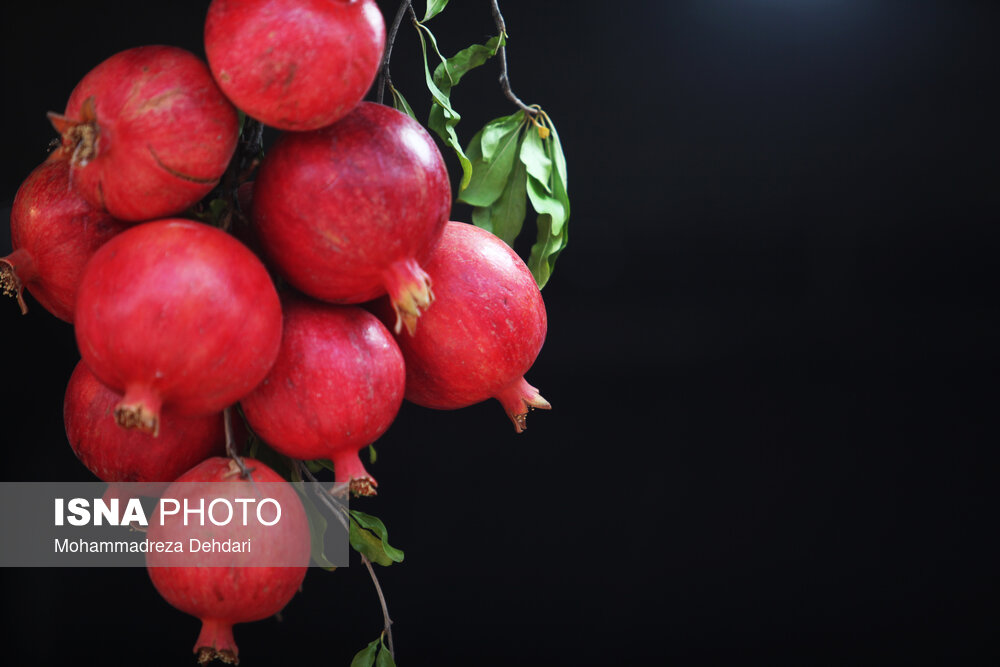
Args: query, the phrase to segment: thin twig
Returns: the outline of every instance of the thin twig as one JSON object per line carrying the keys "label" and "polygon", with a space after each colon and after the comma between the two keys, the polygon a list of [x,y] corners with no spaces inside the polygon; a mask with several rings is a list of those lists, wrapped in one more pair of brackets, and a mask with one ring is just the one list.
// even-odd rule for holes
{"label": "thin twig", "polygon": [[377,96],[377,103],[383,104],[385,84],[392,85],[389,70],[389,66],[393,45],[403,18],[408,8],[412,11],[412,0],[403,0],[398,9],[388,34],[383,59],[380,68],[380,72]]}
{"label": "thin twig", "polygon": [[[501,71],[499,81],[503,92],[507,98],[526,113],[532,116],[538,114],[538,109],[527,105],[513,92],[509,78],[506,55],[505,46],[501,46],[498,53]],[[499,34],[503,35],[506,40],[506,29],[503,17],[498,6],[498,0],[491,0],[492,11],[495,23]]]}
{"label": "thin twig", "polygon": [[391,655],[395,661],[393,638],[391,629],[392,621],[389,616],[386,601],[381,588],[378,578],[370,561],[362,553],[361,557],[369,572],[377,592],[380,602],[382,610],[384,623],[384,629],[388,642],[388,648]]}
{"label": "thin twig", "polygon": [[247,467],[237,451],[233,433],[231,415],[232,407],[226,407],[223,412],[226,452],[229,457],[235,462],[239,469],[243,478],[252,480],[251,472]]}

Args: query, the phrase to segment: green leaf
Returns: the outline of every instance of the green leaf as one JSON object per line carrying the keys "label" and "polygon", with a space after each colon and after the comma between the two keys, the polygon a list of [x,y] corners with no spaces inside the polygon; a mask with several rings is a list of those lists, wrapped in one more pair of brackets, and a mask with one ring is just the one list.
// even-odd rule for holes
{"label": "green leaf", "polygon": [[384,643],[384,632],[380,635],[381,647],[376,660],[375,667],[397,667],[390,652]]}
{"label": "green leaf", "polygon": [[[509,116],[505,116],[495,119],[486,124],[480,132],[480,149],[483,158],[487,161],[493,160],[502,141],[513,129],[519,129],[526,121],[525,113],[521,110]],[[470,142],[470,151],[472,144]]]}
{"label": "green leaf", "polygon": [[527,175],[524,165],[518,160],[514,165],[503,192],[498,200],[488,207],[477,207],[473,209],[472,218],[473,224],[493,233],[511,246],[522,229],[526,213],[526,187]]}
{"label": "green leaf", "polygon": [[427,21],[437,15],[445,8],[448,3],[448,0],[427,0],[425,13],[423,21]]}
{"label": "green leaf", "polygon": [[364,555],[371,561],[387,567],[394,562],[402,562],[404,555],[403,551],[390,546],[387,540],[387,530],[383,523],[378,518],[356,510],[350,510],[350,544],[355,550]]}
{"label": "green leaf", "polygon": [[318,459],[314,460],[302,461],[310,471],[315,474],[325,469],[325,470],[334,471],[332,462],[326,459]]}
{"label": "green leaf", "polygon": [[433,76],[435,84],[446,94],[450,94],[451,89],[458,84],[463,76],[470,71],[484,64],[487,60],[495,55],[501,46],[505,44],[503,36],[499,35],[490,39],[484,44],[474,44],[460,51],[450,58],[444,59],[442,63],[436,67]]}
{"label": "green leaf", "polygon": [[443,141],[454,150],[462,167],[463,173],[460,188],[464,189],[471,178],[472,172],[471,162],[463,151],[454,128],[462,117],[452,108],[448,95],[442,91],[435,83],[427,62],[427,48],[424,36],[425,31],[433,41],[433,35],[425,26],[418,24],[418,34],[420,38],[424,62],[425,80],[432,97],[433,103],[428,122],[428,127],[440,136]]}
{"label": "green leaf", "polygon": [[551,192],[549,183],[551,179],[552,163],[545,146],[536,128],[532,125],[525,134],[524,140],[521,144],[520,155],[520,160],[526,167],[528,174],[535,178],[546,191]]}
{"label": "green leaf", "polygon": [[373,667],[375,664],[376,653],[379,649],[381,644],[381,637],[370,643],[363,649],[356,654],[350,663],[350,667]]}
{"label": "green leaf", "polygon": [[390,83],[389,88],[393,98],[393,105],[396,109],[405,113],[415,120],[417,120],[412,108],[407,101],[397,89]]}
{"label": "green leaf", "polygon": [[568,185],[567,165],[558,133],[554,124],[549,116],[545,113],[544,120],[551,132],[550,147],[552,161],[561,180],[562,184],[562,192],[565,196]]}
{"label": "green leaf", "polygon": [[376,450],[373,445],[368,445],[369,453],[369,459],[371,464],[375,464],[377,460],[377,454]]}
{"label": "green leaf", "polygon": [[[529,131],[523,144],[528,144],[528,136],[538,136],[538,142],[544,150],[544,160],[540,159],[533,146],[529,159],[535,161],[535,171],[528,165],[527,193],[533,207],[538,214],[536,242],[532,247],[527,264],[541,290],[550,278],[557,258],[568,243],[568,232],[567,225],[570,213],[570,204],[566,187],[567,179],[566,162],[555,126],[547,114],[539,113],[541,120],[549,131],[547,139],[542,140],[537,132]],[[522,145],[521,159],[525,162],[525,150]],[[542,180],[541,176],[546,176],[548,180]]]}
{"label": "green leaf", "polygon": [[506,186],[517,156],[522,134],[521,125],[514,125],[507,134],[499,138],[499,143],[492,158],[488,160],[482,154],[481,134],[485,129],[473,137],[467,153],[472,163],[472,175],[467,188],[460,193],[458,199],[477,207],[488,207],[500,198]]}
{"label": "green leaf", "polygon": [[336,566],[325,556],[325,535],[328,525],[326,519],[316,506],[311,494],[306,490],[296,472],[292,477],[296,478],[292,485],[300,496],[308,519],[311,541],[311,555],[317,565],[328,571],[336,570]]}

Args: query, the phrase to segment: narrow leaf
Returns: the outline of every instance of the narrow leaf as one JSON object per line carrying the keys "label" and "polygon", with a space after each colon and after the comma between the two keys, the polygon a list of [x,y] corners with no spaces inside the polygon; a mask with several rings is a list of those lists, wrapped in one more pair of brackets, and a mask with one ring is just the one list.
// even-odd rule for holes
{"label": "narrow leaf", "polygon": [[[383,641],[375,663],[375,667],[396,667],[396,665],[389,650],[385,645]],[[384,639],[384,632],[382,637]]]}
{"label": "narrow leaf", "polygon": [[472,174],[471,162],[465,154],[458,139],[454,127],[461,120],[461,116],[452,108],[447,94],[442,91],[435,83],[431,74],[427,60],[427,47],[424,32],[433,39],[432,33],[425,27],[418,24],[418,34],[420,38],[424,62],[425,80],[434,102],[432,106],[428,122],[428,127],[440,136],[443,141],[454,150],[460,162],[463,172],[460,188],[464,190]]}
{"label": "narrow leaf", "polygon": [[412,108],[400,92],[391,84],[389,84],[390,91],[392,95],[394,108],[405,113],[415,120],[417,120]]}
{"label": "narrow leaf", "polygon": [[509,116],[505,116],[495,119],[486,124],[480,132],[480,149],[483,157],[487,162],[493,159],[502,139],[515,129],[520,128],[526,121],[524,111],[519,111]]}
{"label": "narrow leaf", "polygon": [[381,643],[381,637],[370,643],[363,649],[356,654],[350,663],[350,667],[374,667],[376,655]]}
{"label": "narrow leaf", "polygon": [[504,45],[503,37],[499,35],[490,39],[484,44],[474,44],[460,51],[453,56],[444,60],[441,64],[436,67],[433,75],[435,83],[446,93],[450,93],[450,89],[457,85],[465,74],[483,64],[497,53],[499,47]]}
{"label": "narrow leaf", "polygon": [[389,545],[387,539],[387,530],[381,520],[375,517],[356,510],[350,510],[350,541],[352,548],[363,554],[371,561],[387,567],[394,562],[403,562],[404,552]]}
{"label": "narrow leaf", "polygon": [[313,498],[297,478],[292,484],[302,501],[308,519],[311,541],[311,555],[317,565],[329,571],[337,568],[325,555],[325,535],[328,525],[326,519],[316,506]]}
{"label": "narrow leaf", "polygon": [[[528,264],[541,290],[550,278],[557,258],[568,243],[568,232],[567,225],[570,213],[570,205],[566,185],[567,180],[566,163],[559,138],[552,122],[547,116],[542,116],[551,132],[549,138],[543,143],[550,166],[548,188],[533,175],[529,175],[527,185],[528,196],[538,215],[537,222],[537,237],[529,257]],[[528,136],[535,134],[529,131]]]}
{"label": "narrow leaf", "polygon": [[533,125],[526,133],[520,149],[520,160],[525,166],[529,175],[535,178],[539,185],[546,191],[550,193],[550,184],[552,169],[552,163],[543,142]]}
{"label": "narrow leaf", "polygon": [[521,231],[526,215],[526,186],[527,176],[525,168],[521,162],[516,161],[503,192],[498,200],[488,207],[477,207],[473,209],[472,218],[473,224],[493,233],[513,248],[514,241]]}
{"label": "narrow leaf", "polygon": [[425,22],[437,15],[445,8],[449,0],[427,0],[425,12],[423,20]]}
{"label": "narrow leaf", "polygon": [[521,126],[515,126],[509,133],[500,139],[500,145],[492,160],[485,160],[481,153],[481,145],[480,134],[476,135],[470,143],[468,154],[472,163],[472,176],[466,189],[459,194],[459,200],[479,207],[490,206],[502,195],[513,167],[521,138]]}
{"label": "narrow leaf", "polygon": [[373,445],[368,445],[369,453],[369,459],[371,464],[375,464],[377,460],[377,454],[376,450]]}

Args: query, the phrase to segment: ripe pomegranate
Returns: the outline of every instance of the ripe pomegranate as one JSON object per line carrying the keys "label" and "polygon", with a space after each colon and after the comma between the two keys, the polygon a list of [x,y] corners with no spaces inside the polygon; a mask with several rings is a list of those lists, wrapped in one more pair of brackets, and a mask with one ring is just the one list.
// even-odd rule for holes
{"label": "ripe pomegranate", "polygon": [[63,321],[72,322],[78,284],[85,265],[93,253],[110,238],[124,229],[125,225],[101,210],[92,207],[69,186],[69,161],[53,155],[31,173],[18,190],[12,207],[10,224],[13,252],[0,260],[0,286],[7,295],[16,297],[23,313],[28,311],[22,292],[25,286],[44,308]]}
{"label": "ripe pomegranate", "polygon": [[178,415],[211,415],[238,401],[264,378],[277,356],[281,334],[281,310],[277,293],[263,264],[245,246],[219,229],[186,220],[168,219],[134,226],[115,237],[96,252],[84,271],[77,298],[76,337],[83,360],[103,384],[126,395],[114,410],[118,424],[156,434],[159,430],[161,405],[169,404]]}
{"label": "ripe pomegranate", "polygon": [[388,292],[397,314],[396,331],[404,324],[411,333],[420,314],[433,300],[430,281],[419,263],[435,244],[450,211],[451,193],[444,162],[433,140],[417,122],[392,108],[364,102],[337,124],[310,133],[287,133],[281,136],[264,160],[254,187],[253,222],[269,263],[294,286],[312,297],[335,303],[361,303]]}
{"label": "ripe pomegranate", "polygon": [[[500,401],[519,433],[526,428],[526,413],[532,408],[550,409],[550,404],[522,377],[535,361],[544,341],[547,325],[546,313],[540,292],[526,265],[512,249],[491,233],[464,223],[450,222],[425,266],[435,285],[436,304],[422,316],[419,331],[413,336],[396,337],[406,363],[406,398],[417,404],[434,409],[453,409],[465,407],[493,397]],[[385,323],[392,317],[391,305],[382,300],[372,306]]]}
{"label": "ripe pomegranate", "polygon": [[225,171],[237,145],[238,127],[237,111],[218,89],[206,65],[190,52],[171,46],[143,46],[122,51],[94,67],[72,91],[64,115],[49,113],[50,120],[62,137],[61,153],[71,160],[73,184],[91,205],[108,211],[112,216],[125,221],[144,221],[179,213],[211,192]]}
{"label": "ripe pomegranate", "polygon": [[241,109],[267,125],[287,130],[306,131],[330,125],[344,116],[362,99],[375,78],[382,56],[385,37],[384,20],[374,0],[214,0],[210,5],[205,26],[205,48],[211,70],[223,92]]}
{"label": "ripe pomegranate", "polygon": [[405,376],[402,356],[390,332],[370,313],[358,307],[332,305],[287,295],[283,298],[284,326],[281,350],[272,370],[261,384],[240,402],[248,423],[273,448],[290,457],[301,459],[327,458],[333,462],[337,482],[349,483],[351,491],[357,495],[374,495],[377,482],[366,472],[357,452],[380,437],[394,420],[403,399]]}
{"label": "ripe pomegranate", "polygon": [[162,416],[162,434],[157,439],[139,431],[122,429],[115,423],[114,408],[122,397],[99,382],[82,361],[77,364],[68,384],[64,402],[64,419],[67,436],[72,449],[81,462],[101,480],[112,483],[119,482],[169,482],[207,458],[225,454],[224,417],[219,413],[198,417],[182,417],[164,409]]}
{"label": "ripe pomegranate", "polygon": [[[158,510],[151,517],[147,538],[152,542],[181,542],[185,553],[150,551],[147,555],[147,570],[154,586],[170,605],[202,620],[202,628],[194,648],[200,665],[217,658],[227,663],[238,664],[238,649],[231,630],[234,624],[261,620],[281,611],[299,588],[305,576],[310,556],[310,535],[306,514],[295,490],[269,467],[254,459],[243,459],[253,479],[243,479],[238,466],[231,458],[210,458],[182,475],[162,495],[197,508],[203,498],[206,509],[214,499],[226,499],[234,509],[233,518],[222,526],[214,525],[207,517],[201,527],[196,515],[191,515],[190,525],[183,525],[183,513],[166,515],[161,526]],[[280,519],[271,527],[258,521],[254,502],[248,505],[246,527],[237,498],[259,500],[271,497],[281,505]],[[189,553],[191,539],[243,542],[250,540],[250,551],[237,553],[209,552]],[[264,522],[273,520],[277,513],[270,504],[264,510]],[[225,519],[226,511],[219,509],[219,521]]]}

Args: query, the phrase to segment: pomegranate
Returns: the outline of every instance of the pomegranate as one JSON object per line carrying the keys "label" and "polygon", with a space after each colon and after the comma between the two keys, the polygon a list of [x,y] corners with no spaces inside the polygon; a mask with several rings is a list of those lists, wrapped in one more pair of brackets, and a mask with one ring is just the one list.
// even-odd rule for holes
{"label": "pomegranate", "polygon": [[443,159],[432,139],[417,122],[392,108],[364,102],[337,124],[310,133],[287,133],[281,136],[264,160],[254,187],[253,222],[269,263],[294,286],[314,298],[336,303],[360,303],[388,293],[397,314],[396,331],[403,325],[412,333],[420,314],[433,300],[430,280],[418,262],[432,249],[450,212],[451,191]]}
{"label": "pomegranate", "polygon": [[81,80],[71,94],[64,115],[49,113],[50,120],[62,137],[61,153],[71,160],[73,184],[91,205],[108,211],[112,216],[125,221],[149,220],[178,213],[203,198],[215,187],[234,153],[238,136],[238,114],[216,85],[206,65],[189,51],[169,46],[145,46],[125,50],[100,63]]}
{"label": "pomegranate", "polygon": [[205,23],[205,48],[211,70],[223,92],[241,109],[267,125],[287,130],[306,131],[330,125],[344,116],[362,99],[375,78],[382,56],[385,37],[384,20],[374,0],[212,0]]}
{"label": "pomegranate", "polygon": [[[406,398],[417,404],[434,409],[454,409],[468,406],[493,397],[500,401],[518,432],[525,430],[527,412],[532,408],[550,409],[550,404],[522,377],[535,361],[544,341],[547,325],[546,313],[540,292],[526,265],[512,249],[491,233],[469,224],[450,222],[425,266],[435,285],[436,304],[421,319],[420,328],[413,337],[401,336],[397,339],[406,363]],[[385,323],[393,316],[390,305],[383,300],[373,304],[373,308]]]}
{"label": "pomegranate", "polygon": [[95,253],[84,272],[79,289],[76,312],[76,339],[84,361],[102,383],[125,395],[115,408],[116,421],[124,427],[137,427],[154,435],[159,432],[161,406],[168,403],[177,414],[191,416],[213,414],[238,401],[264,378],[277,356],[281,334],[281,310],[277,293],[263,264],[244,245],[219,229],[186,220],[168,219],[135,226],[116,236]]}
{"label": "pomegranate", "polygon": [[[190,525],[185,525],[182,513],[166,515],[161,525],[159,511],[154,512],[147,535],[149,542],[181,542],[185,553],[150,551],[147,555],[147,570],[154,586],[170,605],[202,620],[202,628],[194,648],[200,665],[215,659],[238,664],[238,649],[231,630],[234,624],[261,620],[281,611],[299,588],[305,576],[310,556],[310,534],[305,511],[294,489],[269,467],[254,459],[243,459],[253,479],[242,479],[238,465],[231,459],[212,457],[182,475],[162,495],[197,508],[202,500],[207,508],[214,499],[225,499],[235,509],[233,518],[220,527],[207,519],[201,527],[195,514],[191,516]],[[260,500],[271,497],[280,505],[281,513],[277,523],[271,526],[261,523],[252,502],[244,526],[238,498]],[[190,540],[242,543],[251,540],[248,552],[199,552],[196,559],[189,551]],[[265,511],[264,522],[270,522],[277,514],[270,504]]]}
{"label": "pomegranate", "polygon": [[285,455],[300,459],[326,458],[332,460],[337,482],[349,483],[351,491],[357,495],[374,495],[377,482],[366,472],[357,452],[380,437],[394,420],[403,399],[405,376],[402,356],[390,332],[369,312],[355,306],[336,306],[287,295],[283,298],[284,326],[281,350],[272,370],[261,384],[240,402],[248,423],[268,444]]}
{"label": "pomegranate", "polygon": [[124,224],[114,219],[105,212],[92,207],[70,187],[69,178],[70,169],[68,161],[54,154],[31,173],[18,190],[12,207],[10,224],[13,252],[0,260],[0,286],[6,294],[16,297],[23,313],[28,311],[22,292],[25,286],[44,308],[63,321],[72,322],[78,284],[87,260],[106,241],[125,228]]}
{"label": "pomegranate", "polygon": [[[225,450],[225,437],[222,413],[217,413],[200,417],[181,417],[165,409],[162,415],[163,432],[157,439],[139,431],[122,429],[115,422],[113,410],[122,397],[101,384],[81,360],[76,367],[67,386],[64,403],[64,419],[67,437],[74,452],[83,464],[101,480],[112,483],[119,482],[170,482],[200,462],[212,456],[222,456]],[[109,492],[118,495],[113,487]]]}

